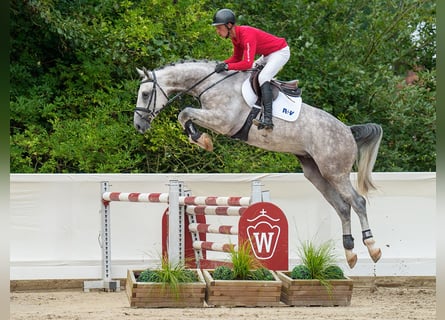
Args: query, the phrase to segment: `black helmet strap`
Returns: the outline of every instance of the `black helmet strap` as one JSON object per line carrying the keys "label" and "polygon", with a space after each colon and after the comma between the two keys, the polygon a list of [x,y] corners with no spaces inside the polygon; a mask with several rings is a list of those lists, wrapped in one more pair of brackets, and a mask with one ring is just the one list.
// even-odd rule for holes
{"label": "black helmet strap", "polygon": [[228,39],[230,35],[230,33],[233,27],[233,23],[229,28],[229,24],[227,23],[225,24],[224,24],[227,29],[227,34],[225,38]]}

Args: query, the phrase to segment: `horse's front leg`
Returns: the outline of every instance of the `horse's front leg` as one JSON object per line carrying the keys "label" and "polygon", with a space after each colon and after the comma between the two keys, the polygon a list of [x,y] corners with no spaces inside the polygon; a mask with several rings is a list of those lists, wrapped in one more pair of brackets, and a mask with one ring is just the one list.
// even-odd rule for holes
{"label": "horse's front leg", "polygon": [[211,138],[207,133],[203,133],[198,130],[195,126],[191,119],[188,119],[183,126],[185,131],[189,138],[189,141],[198,145],[208,151],[213,151],[213,143]]}
{"label": "horse's front leg", "polygon": [[179,113],[178,118],[179,121],[183,127],[188,137],[190,142],[196,144],[204,149],[208,151],[213,151],[213,142],[211,138],[207,133],[203,133],[198,130],[193,123],[192,119],[199,119],[202,117],[197,117],[200,112],[195,112],[199,110],[202,111],[202,109],[198,109],[190,107],[188,107]]}

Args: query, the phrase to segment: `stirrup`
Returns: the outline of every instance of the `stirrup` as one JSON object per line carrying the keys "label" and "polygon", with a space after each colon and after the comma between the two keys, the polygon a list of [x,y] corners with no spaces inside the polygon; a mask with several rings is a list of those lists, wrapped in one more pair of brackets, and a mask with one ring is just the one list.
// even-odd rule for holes
{"label": "stirrup", "polygon": [[258,130],[266,129],[264,130],[268,131],[272,131],[274,127],[274,124],[273,123],[269,124],[261,123],[258,125]]}
{"label": "stirrup", "polygon": [[253,125],[257,126],[258,128],[258,130],[264,129],[264,127],[267,131],[269,129],[272,130],[274,126],[275,125],[271,122],[272,123],[266,123],[263,121],[257,119],[253,119]]}
{"label": "stirrup", "polygon": [[254,119],[254,126],[255,124],[258,128],[258,130],[266,129],[264,130],[268,131],[272,131],[274,127],[274,125],[271,121],[271,123],[265,123],[264,121],[260,121],[256,119]]}

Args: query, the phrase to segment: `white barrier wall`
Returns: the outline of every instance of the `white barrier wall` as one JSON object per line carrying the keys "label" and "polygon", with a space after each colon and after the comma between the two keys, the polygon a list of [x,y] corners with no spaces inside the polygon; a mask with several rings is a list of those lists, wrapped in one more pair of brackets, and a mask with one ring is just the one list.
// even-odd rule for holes
{"label": "white barrier wall", "polygon": [[[100,181],[110,181],[110,191],[133,192],[168,192],[169,179],[183,181],[193,194],[199,196],[251,196],[251,181],[259,180],[270,193],[271,201],[280,207],[286,215],[289,223],[290,267],[298,263],[297,247],[301,240],[324,241],[330,239],[335,240],[341,265],[348,276],[370,276],[435,275],[436,249],[435,243],[436,195],[435,191],[436,173],[374,173],[374,179],[380,190],[371,194],[368,201],[368,216],[374,236],[383,253],[381,260],[376,265],[372,262],[361,240],[361,231],[357,216],[352,212],[354,246],[359,259],[355,268],[351,270],[346,265],[343,254],[341,224],[335,212],[313,186],[300,174],[76,174],[45,175],[12,174],[10,178],[10,263],[12,280],[31,279],[101,279],[100,218],[101,199],[100,192]],[[161,253],[161,217],[168,204],[156,203],[144,203],[112,202],[110,206],[111,214],[111,226],[112,278],[125,278],[127,268],[142,268],[158,264]],[[208,217],[211,223],[237,224],[237,217]]]}

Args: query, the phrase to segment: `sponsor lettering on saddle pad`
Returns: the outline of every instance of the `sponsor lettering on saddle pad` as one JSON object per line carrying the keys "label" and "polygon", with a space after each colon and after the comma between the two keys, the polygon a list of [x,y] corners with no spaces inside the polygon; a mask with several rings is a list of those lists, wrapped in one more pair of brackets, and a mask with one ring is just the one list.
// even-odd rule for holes
{"label": "sponsor lettering on saddle pad", "polygon": [[[273,116],[282,119],[286,121],[292,122],[297,120],[301,109],[302,100],[301,97],[294,97],[288,96],[281,92],[279,92],[278,96],[273,102]],[[243,97],[248,105],[252,108],[253,107],[257,108],[260,107],[255,104],[258,98],[252,88],[248,78],[242,85],[242,93]]]}

